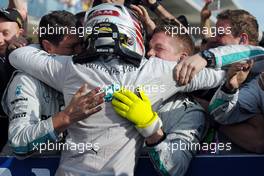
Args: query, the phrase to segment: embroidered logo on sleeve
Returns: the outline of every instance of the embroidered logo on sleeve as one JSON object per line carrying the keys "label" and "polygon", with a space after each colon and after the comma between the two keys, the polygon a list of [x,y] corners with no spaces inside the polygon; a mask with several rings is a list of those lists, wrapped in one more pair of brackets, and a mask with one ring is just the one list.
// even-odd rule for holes
{"label": "embroidered logo on sleeve", "polygon": [[16,88],[15,95],[18,96],[22,93],[22,85],[18,85]]}

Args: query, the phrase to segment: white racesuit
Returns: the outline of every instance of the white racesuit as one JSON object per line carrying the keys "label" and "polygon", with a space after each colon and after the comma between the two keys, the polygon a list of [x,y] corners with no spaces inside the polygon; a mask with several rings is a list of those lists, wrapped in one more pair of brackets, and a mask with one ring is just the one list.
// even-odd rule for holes
{"label": "white racesuit", "polygon": [[[187,86],[178,86],[173,79],[173,68],[178,63],[161,60],[157,58],[143,59],[139,67],[136,67],[120,59],[113,58],[109,60],[101,58],[82,64],[74,64],[70,57],[64,56],[56,56],[50,55],[33,45],[20,48],[10,54],[10,62],[15,68],[20,69],[43,81],[57,90],[63,93],[66,104],[67,105],[76,91],[85,83],[89,83],[89,90],[99,87],[107,87],[113,84],[126,87],[133,89],[139,86],[147,87],[146,94],[150,97],[151,103],[157,107],[165,100],[177,92],[186,92],[204,88],[206,89],[219,86],[225,75],[224,71],[218,71],[211,69],[202,69]],[[62,153],[60,165],[57,171],[57,175],[133,175],[136,158],[142,145],[143,140],[130,121],[119,117],[114,111],[110,102],[105,102],[101,111],[92,115],[86,119],[71,125],[68,129],[68,134],[66,139],[66,143],[84,143],[92,145],[99,144],[99,150],[88,150],[80,154],[77,150],[72,150]],[[229,62],[221,62],[224,54],[231,54],[241,50],[241,48],[234,46],[229,46],[229,48],[220,48],[211,50],[217,57],[217,65],[219,68]],[[263,55],[263,49],[255,47],[245,47],[249,52],[252,49],[262,52],[254,55]],[[247,53],[241,60],[251,59]]]}

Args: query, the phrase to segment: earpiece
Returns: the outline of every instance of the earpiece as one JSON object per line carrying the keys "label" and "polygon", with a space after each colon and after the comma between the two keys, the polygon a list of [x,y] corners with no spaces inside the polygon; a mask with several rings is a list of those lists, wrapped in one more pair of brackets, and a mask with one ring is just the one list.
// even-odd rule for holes
{"label": "earpiece", "polygon": [[245,39],[242,35],[240,38],[239,44],[244,44],[245,43]]}

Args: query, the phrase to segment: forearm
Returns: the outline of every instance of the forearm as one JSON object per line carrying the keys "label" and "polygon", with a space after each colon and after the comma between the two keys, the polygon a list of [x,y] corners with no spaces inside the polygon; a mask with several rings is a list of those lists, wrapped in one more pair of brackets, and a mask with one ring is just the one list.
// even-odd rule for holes
{"label": "forearm", "polygon": [[264,54],[264,48],[256,46],[244,45],[230,45],[228,46],[224,46],[212,49],[209,50],[215,55],[215,63],[214,67],[217,68],[222,68],[225,66],[231,65],[232,64],[238,62],[249,60],[259,61],[263,60]]}
{"label": "forearm", "polygon": [[207,29],[208,33],[204,34],[203,33],[204,38],[211,38],[212,36],[211,29],[210,31],[211,28],[210,19],[201,19],[201,28],[203,29]]}
{"label": "forearm", "polygon": [[149,146],[151,146],[159,143],[163,141],[161,140],[164,139],[165,135],[165,133],[163,132],[161,128],[157,131],[157,132],[150,136],[145,139],[146,144]]}
{"label": "forearm", "polygon": [[170,20],[174,20],[179,21],[174,17],[176,16],[174,16],[169,12],[161,5],[159,5],[155,10],[154,12],[156,13],[154,14],[158,14],[156,15],[164,19]]}
{"label": "forearm", "polygon": [[32,125],[28,120],[28,122],[22,119],[16,120],[10,122],[9,131],[9,140],[11,144],[11,147],[14,153],[19,154],[24,154],[31,153],[32,151],[38,149],[35,147],[45,143],[50,140],[51,141],[55,141],[59,139],[53,127],[51,118],[49,118],[49,119],[41,121],[38,122]]}
{"label": "forearm", "polygon": [[180,92],[191,92],[196,90],[205,89],[210,89],[218,86],[221,85],[221,84],[224,79],[226,74],[225,71],[220,70],[216,70],[208,68],[204,68],[193,78],[189,84],[180,87]]}
{"label": "forearm", "polygon": [[64,132],[72,123],[70,119],[69,115],[68,115],[63,111],[62,111],[58,113],[53,116],[52,121],[54,130],[58,133]]}
{"label": "forearm", "polygon": [[149,152],[149,154],[155,166],[159,171],[162,175],[184,175],[188,168],[193,155],[193,152],[189,150],[181,150],[180,147],[182,145],[186,146],[190,146],[192,144],[187,141],[183,139],[177,138],[179,139],[171,140],[165,139],[165,140],[156,146],[152,147]]}
{"label": "forearm", "polygon": [[153,33],[156,27],[156,24],[151,20],[150,22],[145,24],[147,29],[147,32],[148,36],[152,36]]}
{"label": "forearm", "polygon": [[42,81],[48,85],[61,92],[62,92],[62,87],[64,83],[64,78],[67,74],[64,72],[69,70],[66,67],[67,62],[71,60],[72,56],[60,56],[56,55],[56,56],[48,54],[48,53],[42,50],[40,50],[38,45],[30,45],[25,47],[19,48],[10,53],[9,58],[10,64],[17,69],[25,72]]}
{"label": "forearm", "polygon": [[209,105],[208,110],[210,114],[218,123],[225,124],[237,123],[239,119],[236,118],[238,118],[240,113],[239,109],[238,100],[239,90],[238,90],[234,93],[230,94],[223,91],[221,85],[213,97]]}

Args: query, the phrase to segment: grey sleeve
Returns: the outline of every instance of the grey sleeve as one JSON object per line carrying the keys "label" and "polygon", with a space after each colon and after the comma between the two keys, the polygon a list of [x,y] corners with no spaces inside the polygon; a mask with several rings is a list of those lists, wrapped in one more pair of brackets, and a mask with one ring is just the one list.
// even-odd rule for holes
{"label": "grey sleeve", "polygon": [[221,88],[218,89],[210,103],[209,108],[209,112],[216,121],[222,124],[229,124],[238,123],[243,121],[247,119],[260,112],[259,108],[261,100],[260,89],[257,82],[257,79],[255,79],[244,85],[241,89],[234,94],[227,94],[221,90]]}
{"label": "grey sleeve", "polygon": [[53,127],[52,118],[48,118],[47,120],[41,120],[41,105],[38,94],[41,94],[41,90],[39,89],[37,81],[34,78],[21,74],[16,75],[8,88],[7,95],[3,100],[3,104],[5,104],[5,109],[9,117],[10,122],[8,136],[9,144],[15,154],[30,154],[32,151],[38,149],[35,147],[43,143],[44,143],[48,140],[55,141],[58,139]]}
{"label": "grey sleeve", "polygon": [[[163,130],[167,135],[166,139],[156,146],[150,149],[149,153],[153,163],[158,171],[164,175],[172,175],[183,176],[187,170],[190,162],[192,158],[196,153],[199,149],[198,146],[204,131],[205,114],[202,108],[194,103],[187,101],[182,101],[180,98],[181,103],[177,105],[175,102],[172,108],[165,111],[158,113],[163,122]],[[171,107],[168,103],[167,107]]]}
{"label": "grey sleeve", "polygon": [[220,85],[223,81],[225,77],[226,72],[222,70],[216,70],[208,68],[204,68],[195,76],[189,84],[180,87],[180,92],[190,92],[201,89],[209,89],[214,88]]}
{"label": "grey sleeve", "polygon": [[71,60],[71,56],[61,56],[48,54],[48,53],[38,48],[37,45],[30,45],[25,47],[19,48],[12,52],[9,56],[10,64],[16,68],[16,69],[21,70],[42,81],[57,90],[61,92],[63,88],[65,76],[69,70],[67,67],[68,65]]}

